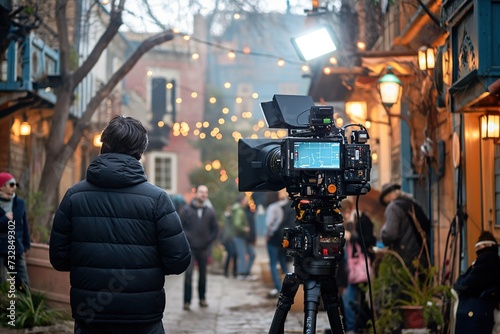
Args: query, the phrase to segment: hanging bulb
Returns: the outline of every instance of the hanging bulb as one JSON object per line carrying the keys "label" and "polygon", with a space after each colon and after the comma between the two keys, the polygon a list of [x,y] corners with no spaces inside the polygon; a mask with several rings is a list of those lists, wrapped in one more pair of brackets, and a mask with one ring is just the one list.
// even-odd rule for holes
{"label": "hanging bulb", "polygon": [[20,126],[20,135],[25,136],[30,135],[31,131],[31,127],[29,123],[27,121],[23,121]]}

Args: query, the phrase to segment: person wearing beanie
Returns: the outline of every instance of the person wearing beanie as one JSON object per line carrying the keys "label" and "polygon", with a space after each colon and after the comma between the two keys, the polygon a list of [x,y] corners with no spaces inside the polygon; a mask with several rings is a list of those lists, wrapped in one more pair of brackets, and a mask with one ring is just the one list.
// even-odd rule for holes
{"label": "person wearing beanie", "polygon": [[[17,183],[13,175],[7,172],[0,172],[0,276],[0,282],[2,283],[8,278],[15,277],[16,287],[20,290],[24,290],[25,287],[29,286],[29,280],[25,258],[25,253],[30,247],[30,234],[24,200],[16,195]],[[12,255],[10,251],[15,251],[15,258],[13,259],[8,255]]]}
{"label": "person wearing beanie", "polygon": [[418,258],[420,266],[427,267],[430,265],[427,255],[430,248],[430,238],[431,224],[427,216],[420,205],[412,198],[401,191],[401,185],[394,183],[388,183],[383,185],[381,193],[379,197],[379,202],[386,207],[384,214],[384,224],[381,230],[381,239],[384,245],[388,247],[400,255],[403,259],[406,265],[414,270],[419,268],[413,268],[413,261]]}
{"label": "person wearing beanie", "polygon": [[475,333],[476,334],[491,334],[494,324],[494,320],[493,316],[494,310],[500,301],[500,258],[498,250],[498,244],[493,234],[488,231],[483,231],[480,235],[475,245],[476,259],[467,270],[458,277],[453,287],[459,297],[455,327],[455,334]]}

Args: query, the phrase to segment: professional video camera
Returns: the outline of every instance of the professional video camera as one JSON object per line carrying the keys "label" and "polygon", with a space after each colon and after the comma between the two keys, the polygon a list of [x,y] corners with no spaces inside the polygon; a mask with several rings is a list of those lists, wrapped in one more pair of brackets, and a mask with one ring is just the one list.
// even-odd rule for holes
{"label": "professional video camera", "polygon": [[[274,95],[273,100],[261,104],[269,128],[287,128],[288,136],[282,140],[254,139],[240,139],[238,143],[239,191],[276,191],[286,188],[296,213],[295,228],[284,229],[283,245],[288,255],[294,258],[295,273],[285,277],[278,307],[288,311],[286,304],[292,302],[299,284],[303,283],[309,287],[304,292],[312,294],[311,301],[314,305],[314,296],[319,297],[319,291],[313,292],[322,282],[332,290],[338,292],[334,278],[338,262],[342,258],[345,241],[344,236],[343,218],[340,210],[341,200],[349,196],[366,194],[370,189],[371,153],[367,143],[369,136],[365,127],[360,124],[350,124],[337,129],[334,119],[334,110],[332,106],[315,106],[311,96]],[[279,333],[285,317],[277,312],[273,326]],[[328,299],[328,305],[333,300],[338,301],[337,297]],[[313,319],[312,313],[305,316]],[[346,134],[347,130],[350,134],[350,141]],[[307,312],[318,312],[310,308]]]}

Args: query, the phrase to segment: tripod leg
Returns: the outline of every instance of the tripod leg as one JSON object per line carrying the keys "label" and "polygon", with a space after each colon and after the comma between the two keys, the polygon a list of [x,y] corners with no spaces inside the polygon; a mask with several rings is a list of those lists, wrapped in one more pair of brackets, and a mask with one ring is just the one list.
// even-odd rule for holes
{"label": "tripod leg", "polygon": [[335,278],[329,277],[322,282],[321,288],[321,292],[323,303],[329,319],[331,329],[333,333],[337,334],[341,333],[345,333],[345,329],[341,315],[339,293]]}
{"label": "tripod leg", "polygon": [[280,334],[284,333],[284,328],[286,317],[290,309],[299,286],[301,281],[298,275],[294,273],[287,273],[283,281],[282,287],[276,309],[269,332],[269,334]]}
{"label": "tripod leg", "polygon": [[321,289],[321,285],[320,281],[311,279],[304,282],[304,333],[316,333],[316,324],[319,301]]}

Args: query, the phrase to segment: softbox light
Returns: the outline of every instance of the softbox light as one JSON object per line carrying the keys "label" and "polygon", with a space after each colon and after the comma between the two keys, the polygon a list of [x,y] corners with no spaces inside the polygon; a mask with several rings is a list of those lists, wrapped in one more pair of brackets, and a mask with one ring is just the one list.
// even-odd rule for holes
{"label": "softbox light", "polygon": [[327,28],[323,27],[291,39],[293,45],[297,52],[299,56],[302,60],[307,61],[335,51],[337,47],[332,34]]}

